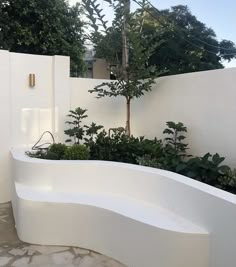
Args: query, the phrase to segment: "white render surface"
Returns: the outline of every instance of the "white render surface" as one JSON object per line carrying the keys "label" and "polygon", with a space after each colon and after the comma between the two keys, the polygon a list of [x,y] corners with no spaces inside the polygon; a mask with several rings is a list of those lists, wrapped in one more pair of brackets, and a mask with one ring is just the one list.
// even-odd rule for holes
{"label": "white render surface", "polygon": [[[69,58],[61,56],[44,56],[16,53],[11,53],[0,49],[0,111],[1,136],[0,145],[1,149],[0,162],[0,204],[11,200],[10,189],[10,159],[9,152],[10,148],[19,145],[26,146],[33,145],[39,138],[43,132],[48,130],[53,132],[54,136],[58,139],[63,131],[65,117],[69,107],[69,92],[66,96],[60,97],[62,90],[69,91]],[[29,87],[29,73],[35,74],[35,79],[36,83],[34,88]],[[43,140],[50,141],[47,137]],[[63,106],[61,102],[64,98]]]}
{"label": "white render surface", "polygon": [[165,171],[151,168],[120,163],[95,161],[54,161],[29,158],[20,149],[12,150],[13,175],[13,207],[17,231],[20,238],[26,242],[49,245],[64,245],[79,246],[96,251],[111,257],[130,267],[152,267],[156,266],[165,267],[218,267],[235,265],[236,229],[235,223],[236,219],[236,196],[226,192],[180,175]]}

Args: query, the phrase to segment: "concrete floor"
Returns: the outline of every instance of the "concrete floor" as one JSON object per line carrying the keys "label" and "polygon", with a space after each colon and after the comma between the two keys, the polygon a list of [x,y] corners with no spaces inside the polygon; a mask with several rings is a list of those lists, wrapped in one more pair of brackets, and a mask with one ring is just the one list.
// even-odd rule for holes
{"label": "concrete floor", "polygon": [[31,245],[20,241],[17,236],[14,225],[14,222],[11,205],[10,203],[0,204],[0,266],[15,267],[126,267],[112,259],[100,254],[84,249],[72,247],[48,246]]}

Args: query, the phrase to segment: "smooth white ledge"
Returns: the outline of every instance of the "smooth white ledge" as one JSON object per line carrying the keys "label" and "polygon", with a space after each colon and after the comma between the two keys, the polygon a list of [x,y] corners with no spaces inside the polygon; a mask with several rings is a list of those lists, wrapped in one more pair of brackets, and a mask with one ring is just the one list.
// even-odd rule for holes
{"label": "smooth white ledge", "polygon": [[191,187],[219,198],[230,202],[236,205],[236,195],[227,192],[206,184],[179,174],[164,170],[160,169],[143,166],[111,161],[87,160],[80,161],[76,160],[47,160],[30,157],[24,152],[29,151],[25,148],[12,148],[11,151],[12,156],[15,160],[27,163],[31,163],[43,165],[58,165],[63,168],[62,166],[69,166],[73,165],[80,166],[88,166],[86,167],[95,166],[99,166],[100,169],[104,166],[111,167],[117,167],[121,170],[123,168],[133,170],[137,170],[141,173],[147,173],[159,175],[163,176],[174,181],[180,182]]}
{"label": "smooth white ledge", "polygon": [[16,192],[18,197],[22,199],[37,202],[66,203],[77,203],[77,204],[93,206],[99,208],[105,209],[149,225],[157,227],[164,230],[192,234],[208,234],[208,232],[187,220],[168,210],[158,206],[156,206],[147,202],[119,195],[85,192],[68,193],[66,192],[55,192],[41,188],[37,189],[17,183],[16,184]]}
{"label": "smooth white ledge", "polygon": [[236,219],[236,196],[186,177],[167,171],[146,167],[114,162],[96,161],[61,161],[37,159],[28,157],[23,149],[14,149],[11,151],[12,159],[13,178],[12,189],[13,209],[17,232],[21,240],[31,243],[54,245],[65,245],[78,246],[94,250],[114,258],[130,267],[192,267],[212,267],[233,266],[235,241],[234,235],[236,228],[234,223]]}

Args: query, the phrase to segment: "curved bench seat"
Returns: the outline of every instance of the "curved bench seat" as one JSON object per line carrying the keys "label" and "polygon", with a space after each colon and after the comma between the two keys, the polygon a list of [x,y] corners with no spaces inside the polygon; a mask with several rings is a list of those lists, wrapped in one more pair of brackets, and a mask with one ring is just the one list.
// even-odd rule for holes
{"label": "curved bench seat", "polygon": [[[161,170],[121,163],[94,161],[60,161],[33,159],[26,156],[23,150],[13,150],[11,154],[13,166],[12,203],[18,236],[23,241],[36,244],[77,246],[93,250],[111,257],[130,267],[209,267],[209,227],[200,219],[195,197],[196,192],[199,193],[199,183],[182,176]],[[200,188],[200,193],[205,194],[204,189]],[[191,203],[193,199],[193,209]]]}
{"label": "curved bench seat", "polygon": [[178,215],[164,208],[146,202],[131,198],[125,197],[121,195],[104,194],[91,192],[79,192],[73,193],[49,191],[31,187],[16,183],[16,192],[18,197],[24,200],[27,200],[35,202],[60,203],[71,203],[92,206],[110,211],[125,216],[129,218],[164,230],[190,234],[208,234],[207,231]]}

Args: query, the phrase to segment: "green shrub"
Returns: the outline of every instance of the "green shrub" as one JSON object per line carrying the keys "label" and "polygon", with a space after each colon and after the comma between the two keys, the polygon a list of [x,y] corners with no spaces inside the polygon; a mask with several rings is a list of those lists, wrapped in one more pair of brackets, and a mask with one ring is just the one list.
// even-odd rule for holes
{"label": "green shrub", "polygon": [[[47,155],[50,156],[51,154],[51,157],[55,157],[54,159],[61,160],[59,159],[63,159],[65,152],[67,148],[68,147],[64,144],[59,143],[51,145],[48,149]],[[54,153],[54,156],[53,155]]]}
{"label": "green shrub", "polygon": [[[169,135],[162,140],[156,141],[156,145],[158,142],[158,149],[156,149],[150,153],[145,153],[140,157],[138,157],[138,161],[140,165],[142,165],[159,168],[164,169],[175,172],[181,167],[185,160],[190,155],[187,155],[188,144],[183,143],[183,141],[186,137],[182,133],[187,132],[187,128],[181,122],[175,123],[170,121],[166,123],[168,127],[162,133]],[[153,141],[149,140],[151,141],[151,144],[153,144]]]}
{"label": "green shrub", "polygon": [[85,128],[86,126],[82,124],[82,120],[88,117],[86,114],[87,110],[79,107],[74,110],[70,110],[68,115],[66,116],[68,117],[72,120],[68,121],[65,122],[71,126],[71,128],[64,131],[65,134],[69,136],[69,139],[66,140],[66,142],[74,142],[74,144],[79,144],[81,140],[83,140],[85,132]]}
{"label": "green shrub", "polygon": [[186,139],[185,135],[183,135],[184,132],[187,133],[187,127],[185,127],[183,123],[180,122],[176,123],[170,121],[166,123],[168,127],[163,132],[163,133],[168,135],[169,136],[164,138],[164,139],[166,143],[166,147],[170,149],[173,156],[184,157],[188,156],[187,155],[186,152],[188,148],[188,144],[183,143],[183,140]]}
{"label": "green shrub", "polygon": [[59,143],[57,144],[53,144],[47,149],[42,149],[35,151],[27,151],[26,154],[31,157],[36,158],[52,160],[58,160],[63,159],[65,151],[67,148],[67,146],[63,144]]}
{"label": "green shrub", "polygon": [[218,181],[220,177],[225,175],[231,169],[226,165],[222,165],[222,161],[223,162],[225,158],[224,157],[220,157],[218,153],[217,153],[212,156],[209,152],[202,157],[194,157],[190,159],[185,163],[183,165],[183,169],[179,169],[179,173],[183,174],[187,176],[198,180],[211,185],[217,185]]}
{"label": "green shrub", "polygon": [[59,160],[59,158],[58,154],[55,153],[50,151],[48,151],[44,153],[41,158],[43,159],[52,160]]}
{"label": "green shrub", "polygon": [[168,135],[168,136],[164,138],[164,142],[163,151],[161,158],[159,158],[160,163],[163,169],[170,170],[168,171],[178,172],[178,170],[189,156],[187,153],[188,148],[188,144],[182,142],[186,139],[184,133],[187,133],[187,129],[184,125],[184,124],[180,122],[176,123],[170,121],[166,123],[168,127],[163,131],[163,133]]}
{"label": "green shrub", "polygon": [[[163,169],[175,172],[231,192],[236,194],[236,169],[232,170],[227,166],[222,164],[225,158],[221,157],[217,153],[212,156],[209,152],[202,157],[193,157],[187,154],[188,146],[184,141],[186,138],[184,134],[187,133],[187,129],[182,122],[175,123],[170,121],[166,123],[168,127],[162,132],[167,136],[162,140],[155,139],[151,140],[141,137],[137,138],[133,136],[129,137],[122,131],[114,131],[110,136],[103,128],[103,126],[93,123],[89,126],[83,125],[82,120],[87,117],[86,110],[78,108],[74,111],[70,111],[69,117],[74,120],[66,122],[73,127],[65,131],[75,142],[74,146],[68,147],[63,144],[54,144],[50,146],[48,150],[40,150],[33,152],[27,152],[27,155],[37,158],[48,159],[85,160],[89,159],[96,160],[103,160],[121,162],[136,164]],[[81,140],[85,145],[78,144]]]}
{"label": "green shrub", "polygon": [[149,155],[145,154],[147,155],[145,155],[141,157],[137,157],[138,164],[143,166],[147,166],[150,167],[162,169],[162,165],[158,160],[157,158],[153,158]]}
{"label": "green shrub", "polygon": [[218,179],[218,183],[219,183],[217,187],[221,188],[222,189],[232,193],[236,193],[236,169],[232,169],[234,170],[228,170],[228,172],[224,175],[219,177]]}
{"label": "green shrub", "polygon": [[187,154],[188,144],[183,143],[186,137],[182,134],[187,132],[187,128],[181,123],[167,122],[167,127],[163,132],[164,134],[168,134],[168,137],[164,138],[163,145],[156,154],[148,154],[137,158],[140,165],[155,167],[171,171],[187,176],[211,185],[217,186],[219,183],[219,179],[223,179],[224,176],[225,185],[220,185],[225,186],[229,183],[228,179],[230,179],[231,183],[234,181],[232,172],[230,173],[230,169],[227,165],[221,165],[225,158],[221,157],[217,153],[212,156],[209,152],[202,157],[192,157]]}
{"label": "green shrub", "polygon": [[74,144],[76,145],[70,146],[72,147],[67,147],[66,151],[65,149],[64,159],[67,160],[85,160],[89,159],[89,152],[88,148],[84,145]]}
{"label": "green shrub", "polygon": [[136,164],[138,164],[138,158],[146,154],[152,155],[156,155],[160,151],[162,146],[161,142],[156,139],[152,140],[145,139],[144,137],[136,138],[132,136],[130,137],[121,132],[114,133],[109,137],[106,131],[104,130],[99,133],[94,141],[89,143],[90,159],[99,160],[104,160],[122,162]]}

